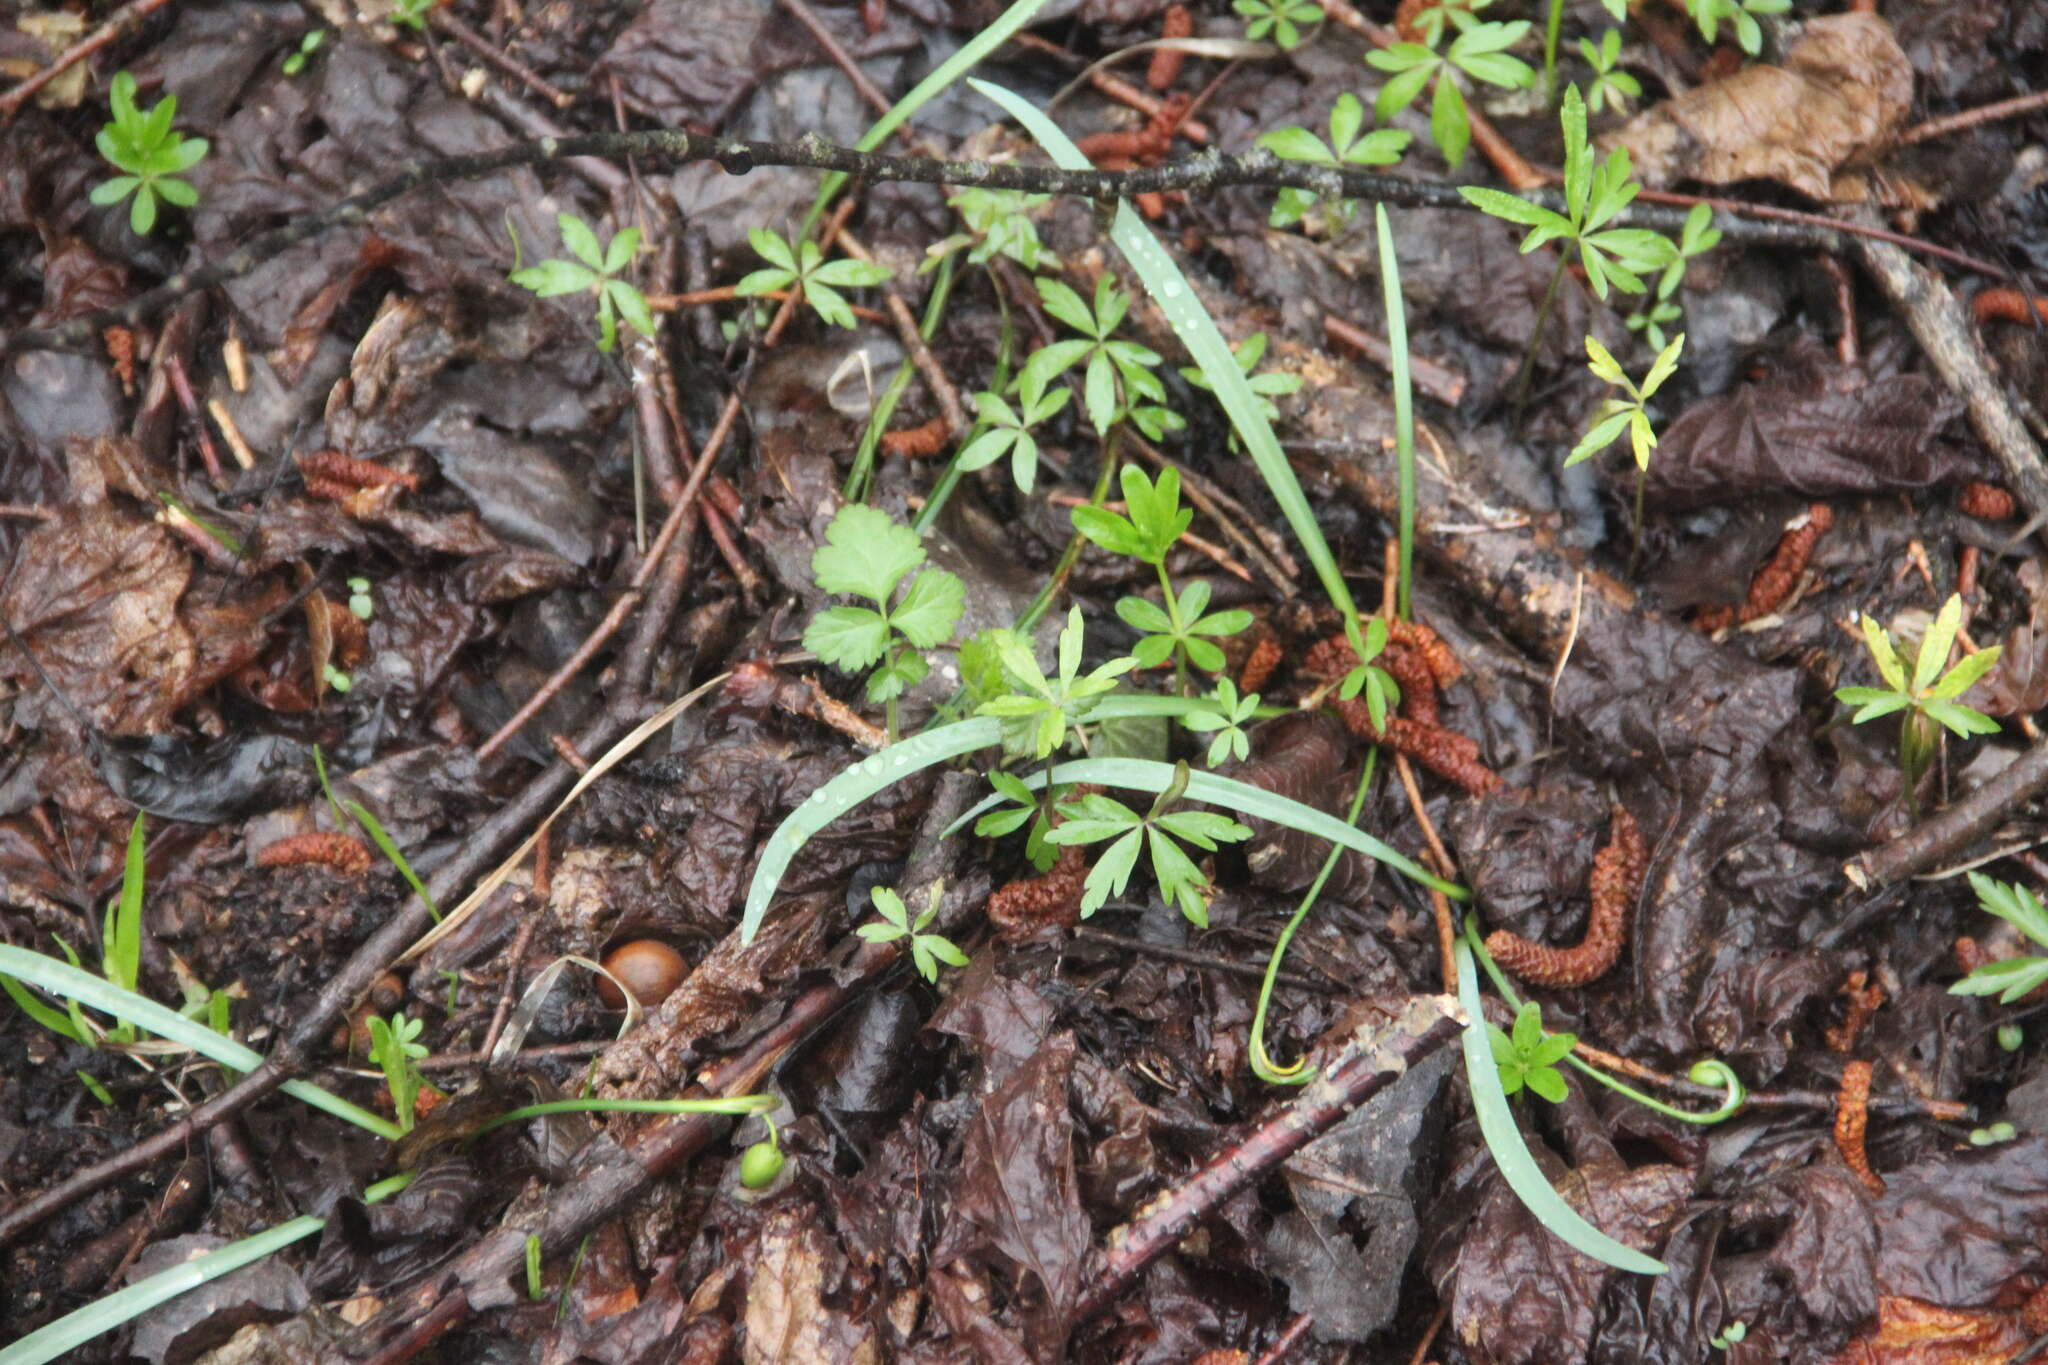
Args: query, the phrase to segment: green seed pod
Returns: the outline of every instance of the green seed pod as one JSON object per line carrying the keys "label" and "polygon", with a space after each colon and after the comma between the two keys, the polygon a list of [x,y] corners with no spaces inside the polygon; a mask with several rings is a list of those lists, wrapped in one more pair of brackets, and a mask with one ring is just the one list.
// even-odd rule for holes
{"label": "green seed pod", "polygon": [[780,1174],[785,1164],[785,1156],[773,1141],[763,1140],[747,1148],[742,1157],[740,1169],[740,1182],[747,1189],[759,1190],[772,1183]]}

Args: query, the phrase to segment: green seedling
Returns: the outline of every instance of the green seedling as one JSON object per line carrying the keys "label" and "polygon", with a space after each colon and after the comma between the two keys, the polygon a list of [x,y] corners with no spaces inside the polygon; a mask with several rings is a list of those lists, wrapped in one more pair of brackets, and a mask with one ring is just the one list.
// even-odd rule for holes
{"label": "green seedling", "polygon": [[1540,1007],[1533,1001],[1521,1005],[1511,1034],[1489,1023],[1486,1029],[1504,1094],[1511,1096],[1525,1088],[1551,1103],[1561,1103],[1567,1097],[1567,1085],[1556,1064],[1572,1051],[1578,1039],[1571,1033],[1547,1033],[1542,1026]]}
{"label": "green seedling", "polygon": [[[2032,890],[2018,884],[1999,882],[1973,871],[1967,875],[1983,910],[2009,923],[2036,944],[2048,949],[2048,912]],[[2048,981],[2048,957],[2028,956],[1985,963],[1948,988],[1952,995],[1998,995],[2001,1004],[2011,1004]]]}
{"label": "green seedling", "polygon": [[[1413,138],[1406,130],[1380,129],[1364,134],[1365,107],[1356,97],[1348,92],[1339,96],[1331,110],[1327,141],[1303,127],[1290,126],[1262,134],[1256,142],[1282,160],[1333,166],[1389,166],[1398,162]],[[1320,202],[1313,192],[1286,186],[1279,191],[1268,220],[1275,229],[1289,227],[1301,222]],[[1326,228],[1347,224],[1357,209],[1357,200],[1339,200],[1320,215]]]}
{"label": "green seedling", "polygon": [[601,249],[591,228],[576,216],[563,212],[556,218],[563,242],[577,260],[554,258],[511,273],[510,281],[544,298],[587,292],[595,294],[600,335],[597,346],[601,352],[610,352],[616,344],[617,322],[621,317],[640,335],[652,338],[657,328],[643,293],[628,281],[614,277],[630,265],[642,239],[638,228],[623,229]]}
{"label": "green seedling", "polygon": [[1495,0],[1442,0],[1416,10],[1410,25],[1420,36],[1423,43],[1432,49],[1440,46],[1447,30],[1462,34],[1481,24],[1478,12],[1490,7]]}
{"label": "green seedling", "polygon": [[1014,408],[998,393],[988,390],[975,394],[973,400],[980,423],[988,429],[961,450],[956,467],[965,472],[977,471],[1007,456],[1016,488],[1028,494],[1034,488],[1039,448],[1032,430],[1064,409],[1073,392],[1064,385],[1046,393],[1047,376],[1038,371],[1021,377],[1017,392],[1018,406]]}
{"label": "green seedling", "polygon": [[1790,10],[1790,0],[1686,0],[1686,8],[1695,20],[1704,39],[1711,43],[1716,41],[1720,20],[1728,19],[1735,29],[1738,43],[1747,56],[1755,57],[1760,53],[1762,44],[1761,28],[1754,16],[1782,14]]}
{"label": "green seedling", "polygon": [[964,608],[965,587],[955,574],[931,568],[910,577],[901,601],[891,605],[897,590],[927,557],[917,535],[876,508],[857,503],[844,506],[826,530],[826,543],[813,552],[812,571],[818,587],[828,593],[866,598],[873,606],[834,606],[818,612],[804,634],[804,645],[826,663],[846,673],[877,666],[866,684],[869,701],[887,703],[889,737],[896,736],[897,698],[928,675],[928,665],[922,652],[949,642]]}
{"label": "green seedling", "polygon": [[74,1074],[84,1088],[104,1107],[113,1107],[114,1099],[111,1093],[103,1083],[83,1070],[75,1070]]}
{"label": "green seedling", "polygon": [[1610,353],[1590,334],[1584,338],[1590,370],[1606,383],[1621,388],[1627,397],[1610,397],[1596,410],[1590,427],[1565,460],[1567,468],[1608,447],[1626,431],[1636,467],[1632,519],[1632,544],[1629,571],[1632,576],[1641,547],[1647,472],[1658,438],[1648,414],[1648,403],[1675,371],[1686,339],[1682,332],[1661,351],[1640,385],[1630,379]]}
{"label": "green seedling", "polygon": [[1175,808],[1187,789],[1189,770],[1183,763],[1176,765],[1175,781],[1159,794],[1149,812],[1143,816],[1117,800],[1095,792],[1059,805],[1064,822],[1047,835],[1049,842],[1065,846],[1111,841],[1094,863],[1085,880],[1080,914],[1087,918],[1112,897],[1123,895],[1141,851],[1149,851],[1153,872],[1164,902],[1179,906],[1186,919],[1206,929],[1209,883],[1176,839],[1210,852],[1223,842],[1237,842],[1251,837],[1252,830],[1226,816],[1209,811]]}
{"label": "green seedling", "polygon": [[[106,908],[102,926],[101,977],[120,992],[135,993],[138,988],[142,951],[142,914],[146,877],[144,816],[139,811],[129,829],[120,894]],[[86,1016],[75,998],[67,998],[64,1011],[44,1003],[12,976],[0,975],[0,987],[30,1018],[53,1033],[91,1049],[104,1043],[119,1046],[135,1042],[139,1032],[134,1024],[120,1017],[111,1030]],[[78,954],[65,939],[55,938],[72,968],[82,968]]]}
{"label": "green seedling", "polygon": [[1254,693],[1239,697],[1235,683],[1226,677],[1218,679],[1214,689],[1205,700],[1212,701],[1214,709],[1191,712],[1180,719],[1184,727],[1198,733],[1214,733],[1206,758],[1207,766],[1214,768],[1231,759],[1245,760],[1249,753],[1249,740],[1244,728],[1255,716],[1260,700],[1259,694]]}
{"label": "green seedling", "polygon": [[298,47],[283,60],[282,69],[286,76],[296,76],[302,72],[313,55],[324,42],[328,32],[323,28],[311,30],[303,37]]}
{"label": "green seedling", "polygon": [[1165,567],[1166,556],[1191,523],[1193,510],[1180,507],[1180,475],[1170,468],[1162,472],[1156,483],[1137,467],[1125,466],[1120,473],[1127,516],[1094,506],[1076,507],[1071,514],[1076,531],[1105,550],[1134,557],[1154,568],[1161,586],[1163,606],[1134,595],[1122,598],[1115,608],[1120,619],[1141,634],[1131,653],[1139,668],[1156,668],[1171,660],[1184,690],[1188,666],[1212,673],[1224,667],[1224,654],[1213,640],[1239,632],[1251,623],[1251,612],[1237,609],[1207,614],[1212,588],[1206,579],[1192,579],[1176,595]]}
{"label": "green seedling", "polygon": [[180,137],[171,129],[177,106],[177,96],[168,93],[145,115],[134,103],[137,84],[132,74],[124,71],[115,75],[109,88],[112,121],[102,127],[95,140],[102,157],[123,173],[101,183],[90,194],[93,205],[108,207],[131,195],[130,228],[138,235],[147,235],[156,223],[159,200],[186,209],[198,204],[198,191],[180,176],[206,157],[210,145],[206,139]]}
{"label": "green seedling", "polygon": [[372,596],[372,586],[369,578],[357,576],[346,580],[351,595],[348,600],[348,608],[352,615],[365,622],[371,621],[374,614],[374,600]]}
{"label": "green seedling", "polygon": [[[1629,152],[1618,147],[1596,167],[1587,134],[1585,104],[1575,84],[1568,87],[1559,110],[1564,140],[1563,188],[1567,212],[1562,214],[1509,193],[1485,187],[1460,187],[1460,195],[1489,215],[1529,228],[1520,249],[1526,254],[1556,239],[1573,245],[1595,295],[1605,300],[1611,285],[1629,293],[1643,293],[1646,287],[1639,273],[1668,266],[1677,251],[1670,241],[1652,230],[1604,226],[1634,200],[1641,187],[1633,182]],[[1561,271],[1567,258],[1561,255],[1557,269]]]}
{"label": "green seedling", "polygon": [[1961,624],[1961,596],[1952,594],[1924,635],[1910,680],[1887,632],[1867,613],[1860,618],[1866,646],[1886,686],[1882,688],[1854,686],[1836,690],[1837,700],[1857,708],[1850,721],[1857,724],[1904,711],[1900,740],[1900,766],[1909,802],[1915,801],[1919,782],[1931,765],[1943,728],[1959,737],[1999,732],[1998,722],[1956,700],[1993,668],[2001,651],[1996,645],[1967,656],[1943,673]]}
{"label": "green seedling", "polygon": [[542,1240],[537,1234],[528,1234],[525,1243],[525,1264],[528,1294],[531,1301],[538,1302],[546,1297],[542,1277]]}
{"label": "green seedling", "polygon": [[977,714],[1000,720],[1005,751],[1042,760],[1054,753],[1066,740],[1069,727],[1079,723],[1097,701],[1116,686],[1116,679],[1137,665],[1130,656],[1111,660],[1083,676],[1080,672],[1084,631],[1079,606],[1074,606],[1058,641],[1058,681],[1049,680],[1038,665],[1027,640],[1011,631],[991,637],[1010,691],[980,704]]}
{"label": "green seedling", "polygon": [[1689,261],[1713,249],[1723,237],[1720,230],[1712,226],[1713,210],[1707,204],[1696,204],[1688,214],[1676,246],[1676,257],[1660,272],[1654,301],[1648,301],[1626,320],[1628,328],[1643,335],[1652,346],[1660,348],[1668,344],[1664,326],[1682,317],[1682,310],[1673,299],[1684,278]]}
{"label": "green seedling", "polygon": [[1305,29],[1313,30],[1321,25],[1325,12],[1311,0],[1234,0],[1233,11],[1246,19],[1245,36],[1250,41],[1262,41],[1270,35],[1274,43],[1284,51],[1291,51],[1303,41]]}
{"label": "green seedling", "polygon": [[440,0],[394,0],[392,11],[388,17],[390,22],[396,27],[407,27],[417,32],[423,30],[430,14]]}
{"label": "green seedling", "polygon": [[1744,1341],[1747,1335],[1747,1324],[1742,1320],[1736,1320],[1710,1339],[1710,1344],[1717,1349],[1725,1350]]}
{"label": "green seedling", "polygon": [[1051,828],[1050,812],[1066,794],[1066,788],[1047,787],[1043,793],[1035,791],[1013,774],[996,769],[987,776],[999,796],[1011,802],[979,817],[973,827],[976,835],[987,838],[1001,838],[1030,823],[1025,855],[1040,873],[1049,871],[1056,857],[1056,850],[1046,837]]}
{"label": "green seedling", "polygon": [[324,668],[323,675],[327,688],[345,696],[352,688],[352,677],[346,672],[328,663]]}
{"label": "green seedling", "polygon": [[854,314],[839,289],[879,285],[888,279],[889,271],[879,264],[843,258],[827,262],[817,244],[807,238],[795,244],[767,229],[757,227],[749,231],[749,241],[756,253],[769,262],[769,266],[749,273],[733,289],[741,298],[794,288],[824,322],[850,330],[855,324]]}
{"label": "green seedling", "polygon": [[398,1126],[402,1132],[410,1132],[414,1126],[418,1098],[425,1082],[416,1062],[428,1055],[428,1047],[415,1041],[422,1031],[424,1021],[411,1019],[402,1010],[388,1020],[374,1015],[367,1021],[371,1040],[369,1060],[382,1069],[393,1104]]}
{"label": "green seedling", "polygon": [[[1278,421],[1280,414],[1273,398],[1290,396],[1299,391],[1305,382],[1301,375],[1282,371],[1254,373],[1265,354],[1269,340],[1264,332],[1255,332],[1231,348],[1248,388],[1257,398],[1260,409],[1269,423]],[[1180,373],[1192,386],[1207,391],[1214,390],[1204,370],[1197,366],[1181,367]],[[1230,435],[1234,449],[1238,443],[1234,429]]]}
{"label": "green seedling", "polygon": [[881,943],[907,938],[915,968],[928,982],[936,984],[941,963],[956,967],[967,965],[970,958],[944,935],[925,932],[925,927],[935,919],[940,905],[942,885],[933,884],[926,905],[913,921],[898,893],[886,887],[874,887],[869,894],[881,921],[860,925],[855,932],[870,942]]}
{"label": "green seedling", "polygon": [[1131,300],[1106,273],[1098,278],[1092,307],[1064,282],[1041,277],[1035,281],[1045,311],[1083,337],[1053,342],[1033,353],[1020,372],[1014,388],[1021,394],[1031,385],[1042,393],[1054,379],[1076,365],[1084,366],[1083,399],[1089,421],[1102,434],[1140,402],[1164,403],[1164,386],[1153,370],[1162,362],[1159,354],[1136,342],[1113,337],[1128,310]]}
{"label": "green seedling", "polygon": [[1641,96],[1641,84],[1632,74],[1618,68],[1621,46],[1621,31],[1608,28],[1597,46],[1589,39],[1579,39],[1579,47],[1581,54],[1594,73],[1587,95],[1587,103],[1593,113],[1600,113],[1610,106],[1618,113],[1627,113],[1628,102]]}
{"label": "green seedling", "polygon": [[1973,1129],[1967,1137],[1972,1146],[1990,1146],[2014,1140],[2017,1135],[2017,1127],[2008,1121],[2001,1121],[1990,1125]]}
{"label": "green seedling", "polygon": [[1061,269],[1061,261],[1040,242],[1031,214],[1051,199],[1050,195],[968,188],[951,194],[947,201],[960,216],[967,231],[947,237],[927,248],[925,261],[918,270],[920,275],[932,270],[953,253],[966,248],[968,264],[984,264],[1000,254],[1008,257],[1030,272]]}
{"label": "green seedling", "polygon": [[1459,74],[1502,88],[1526,89],[1535,81],[1535,69],[1506,51],[1522,39],[1532,27],[1526,20],[1507,22],[1475,22],[1458,34],[1441,54],[1421,43],[1403,42],[1366,54],[1367,63],[1389,75],[1375,101],[1375,113],[1382,124],[1414,101],[1424,88],[1434,82],[1430,127],[1433,140],[1451,168],[1459,167],[1470,145],[1470,121],[1465,98],[1459,86]]}

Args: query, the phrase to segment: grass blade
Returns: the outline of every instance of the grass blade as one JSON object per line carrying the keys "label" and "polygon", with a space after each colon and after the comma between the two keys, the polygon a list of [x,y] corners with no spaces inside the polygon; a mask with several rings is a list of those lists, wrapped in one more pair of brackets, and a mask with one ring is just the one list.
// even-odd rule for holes
{"label": "grass blade", "polygon": [[1397,446],[1399,564],[1397,590],[1397,611],[1404,620],[1410,617],[1415,515],[1415,471],[1414,422],[1410,357],[1406,328],[1405,305],[1389,221],[1384,204],[1375,204],[1375,222],[1382,279],[1391,370]]}
{"label": "grass blade", "polygon": [[[133,991],[123,989],[81,969],[30,950],[0,944],[0,973],[121,1018],[162,1037],[183,1045],[240,1074],[252,1071],[264,1062],[264,1057],[246,1046]],[[282,1089],[299,1100],[393,1141],[403,1135],[395,1124],[306,1081],[286,1081]]]}
{"label": "grass blade", "polygon": [[[1250,816],[1277,823],[1354,850],[1452,898],[1467,901],[1471,895],[1465,888],[1437,877],[1381,841],[1320,810],[1240,781],[1198,771],[1188,772],[1185,797],[1222,807],[1236,817]],[[1067,761],[1053,768],[1050,778],[1055,783],[1086,782],[1160,793],[1176,781],[1176,765],[1153,760],[1122,758],[1093,758]],[[954,828],[962,827],[1002,798],[992,794],[962,816]],[[1047,776],[1040,772],[1021,776],[1025,785],[1035,790],[1043,786]]]}
{"label": "grass blade", "polygon": [[1572,1248],[1607,1265],[1638,1274],[1657,1275],[1667,1271],[1665,1264],[1621,1243],[1590,1224],[1559,1196],[1528,1150],[1503,1091],[1486,1032],[1478,985],[1478,971],[1469,947],[1462,940],[1455,946],[1460,1002],[1468,1017],[1462,1040],[1468,1082],[1482,1134],[1498,1168],[1517,1197],[1547,1230]]}
{"label": "grass blade", "polygon": [[[1314,568],[1327,595],[1342,615],[1347,633],[1362,659],[1367,654],[1357,636],[1357,609],[1302,488],[1222,334],[1175,262],[1127,203],[1119,201],[1111,235],[1193,359],[1202,370]],[[1002,107],[1042,144],[1056,165],[1067,170],[1092,170],[1092,164],[1050,119],[1015,93],[979,79],[967,83]]]}
{"label": "grass blade", "polygon": [[[1016,0],[998,18],[938,66],[882,116],[855,145],[862,152],[872,152],[918,110],[1021,30],[1045,4],[1047,0]],[[831,200],[848,179],[844,173],[835,172],[825,176],[803,227],[803,235],[808,236]]]}
{"label": "grass blade", "polygon": [[0,1349],[0,1365],[38,1365],[55,1360],[96,1337],[127,1323],[170,1299],[230,1273],[323,1229],[325,1217],[306,1215],[172,1267],[89,1304]]}

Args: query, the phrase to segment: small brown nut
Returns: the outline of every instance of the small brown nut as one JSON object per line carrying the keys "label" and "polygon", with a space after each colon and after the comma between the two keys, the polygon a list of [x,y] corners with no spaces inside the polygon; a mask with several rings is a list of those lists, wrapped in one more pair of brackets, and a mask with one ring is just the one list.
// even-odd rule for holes
{"label": "small brown nut", "polygon": [[[642,939],[628,942],[612,950],[603,960],[603,966],[628,987],[643,1008],[657,1005],[681,983],[686,970],[683,958],[675,949],[658,940]],[[600,1001],[609,1009],[624,1009],[625,999],[618,986],[605,976],[597,979],[597,991]]]}

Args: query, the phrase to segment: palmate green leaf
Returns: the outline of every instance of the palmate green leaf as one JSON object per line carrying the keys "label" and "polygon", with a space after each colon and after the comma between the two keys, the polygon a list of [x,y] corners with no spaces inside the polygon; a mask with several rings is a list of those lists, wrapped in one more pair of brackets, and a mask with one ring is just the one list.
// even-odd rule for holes
{"label": "palmate green leaf", "polygon": [[824,284],[850,288],[878,285],[888,280],[890,271],[879,263],[858,261],[850,258],[840,258],[824,264],[811,272],[810,279]]}
{"label": "palmate green leaf", "polygon": [[1948,700],[1962,695],[1995,666],[2003,646],[1990,646],[1963,658],[1925,694],[1929,700]]}
{"label": "palmate green leaf", "polygon": [[1867,649],[1885,682],[1894,690],[1903,693],[1907,690],[1906,677],[1903,666],[1897,656],[1887,633],[1875,619],[1865,614],[1859,618]]}
{"label": "palmate green leaf", "polygon": [[[1489,215],[1524,226],[1552,226],[1560,235],[1570,233],[1571,223],[1552,210],[1512,194],[1488,187],[1460,186],[1459,194]],[[1525,245],[1523,251],[1531,249]]]}
{"label": "palmate green leaf", "polygon": [[2021,957],[1983,964],[1948,988],[1949,993],[1957,995],[1999,995],[2002,1003],[2011,1004],[2048,981],[2048,957]]}
{"label": "palmate green leaf", "polygon": [[604,251],[600,247],[591,228],[580,218],[562,211],[557,217],[559,231],[564,245],[569,252],[595,272],[603,272],[607,269]]}
{"label": "palmate green leaf", "polygon": [[1455,79],[1445,72],[1439,72],[1432,101],[1431,130],[1432,137],[1449,166],[1455,169],[1461,164],[1470,142],[1470,123],[1463,96]]}
{"label": "palmate green leaf", "polygon": [[101,183],[92,190],[89,199],[94,206],[106,207],[118,202],[142,183],[138,177],[131,175],[116,176]]}
{"label": "palmate green leaf", "polygon": [[911,649],[897,648],[889,651],[880,666],[867,680],[865,694],[871,703],[880,704],[901,696],[928,676],[929,666],[921,654]]}
{"label": "palmate green leaf", "polygon": [[881,658],[889,639],[889,621],[883,615],[866,607],[834,606],[819,612],[807,626],[802,644],[826,664],[845,672],[855,672],[873,665]]}
{"label": "palmate green leaf", "polygon": [[1917,657],[1911,686],[1914,695],[1925,695],[1945,668],[1960,626],[1962,602],[1959,594],[1952,594],[1943,605],[1923,637]]}
{"label": "palmate green leaf", "polygon": [[[1900,693],[1875,689],[1851,688],[1838,690],[1836,696],[1846,704],[1858,705],[1859,709],[1851,716],[1851,724],[1861,724],[1908,708],[1911,704],[1911,699]],[[1863,694],[1860,698],[1844,697],[1843,692]]]}
{"label": "palmate green leaf", "polygon": [[588,290],[596,283],[597,275],[584,266],[563,259],[548,259],[512,273],[509,277],[511,282],[543,298],[555,297]]}
{"label": "palmate green leaf", "polygon": [[641,231],[636,227],[629,227],[614,235],[607,245],[600,269],[607,275],[617,274],[628,266],[637,252],[641,238]]}
{"label": "palmate green leaf", "polygon": [[1036,278],[1035,283],[1043,306],[1046,312],[1070,328],[1092,339],[1099,339],[1093,313],[1075,291],[1062,281],[1042,276]]}
{"label": "palmate green leaf", "polygon": [[851,503],[843,507],[826,529],[826,544],[814,551],[811,570],[818,587],[827,593],[864,596],[884,605],[905,574],[924,562],[926,555],[916,533],[894,521],[888,514],[865,504]]}
{"label": "palmate green leaf", "polygon": [[1973,709],[1951,701],[1924,701],[1919,709],[1959,737],[1967,737],[1974,734],[1985,735],[1998,733],[2001,727],[1997,721]]}
{"label": "palmate green leaf", "polygon": [[1146,634],[1161,634],[1171,632],[1173,627],[1168,613],[1157,604],[1145,598],[1133,595],[1121,598],[1116,605],[1115,611],[1119,618],[1134,629]]}
{"label": "palmate green leaf", "polygon": [[1336,159],[1332,149],[1320,138],[1305,128],[1296,126],[1279,129],[1262,135],[1256,139],[1256,144],[1271,151],[1280,159],[1333,165]]}
{"label": "palmate green leaf", "polygon": [[964,583],[955,575],[944,570],[928,569],[916,577],[900,603],[889,612],[889,622],[919,649],[935,648],[951,638],[964,609]]}
{"label": "palmate green leaf", "polygon": [[823,321],[830,325],[851,330],[856,324],[856,320],[849,304],[837,291],[812,279],[806,279],[802,286],[804,298]]}
{"label": "palmate green leaf", "polygon": [[799,278],[793,270],[772,267],[755,270],[742,277],[733,287],[735,295],[739,297],[753,297],[785,289]]}
{"label": "palmate green leaf", "polygon": [[[1410,44],[1396,44],[1394,48],[1367,53],[1367,61],[1383,70],[1397,72],[1383,84],[1374,104],[1375,117],[1383,123],[1413,102],[1439,66],[1441,62],[1425,48]],[[1374,58],[1393,58],[1402,48],[1413,48],[1425,58],[1420,64],[1401,66],[1384,64]]]}
{"label": "palmate green leaf", "polygon": [[1198,617],[1188,627],[1190,634],[1218,637],[1233,635],[1247,628],[1253,621],[1252,613],[1244,609],[1230,609]]}
{"label": "palmate green leaf", "polygon": [[1601,415],[1570,453],[1563,464],[1569,468],[1611,445],[1622,433],[1634,411],[1631,407],[1610,399],[1602,406]]}
{"label": "palmate green leaf", "polygon": [[1239,842],[1252,837],[1253,830],[1224,815],[1214,812],[1186,808],[1167,811],[1153,822],[1161,829],[1200,848],[1213,851],[1219,843]]}
{"label": "palmate green leaf", "polygon": [[1968,874],[1969,883],[1977,894],[1981,909],[2011,924],[2030,939],[2044,947],[2048,947],[2048,911],[2032,890],[2020,884],[2000,882],[1973,871]]}
{"label": "palmate green leaf", "polygon": [[651,339],[656,335],[657,325],[644,295],[638,288],[625,281],[614,280],[606,282],[605,296],[617,309],[619,314],[634,330]]}
{"label": "palmate green leaf", "polygon": [[1096,345],[1092,350],[1086,369],[1083,387],[1084,408],[1092,425],[1098,433],[1106,433],[1119,414],[1113,362],[1101,347]]}
{"label": "palmate green leaf", "polygon": [[1089,917],[1113,896],[1120,897],[1124,894],[1141,848],[1142,828],[1132,827],[1100,854],[1085,879],[1080,913],[1083,918]]}
{"label": "palmate green leaf", "polygon": [[755,227],[748,231],[748,240],[755,252],[776,267],[788,272],[792,278],[799,272],[797,255],[788,242],[779,235],[763,227]]}
{"label": "palmate green leaf", "polygon": [[1640,397],[1645,400],[1653,396],[1670,376],[1675,372],[1685,344],[1685,334],[1680,333],[1672,342],[1661,350],[1641,385]]}

